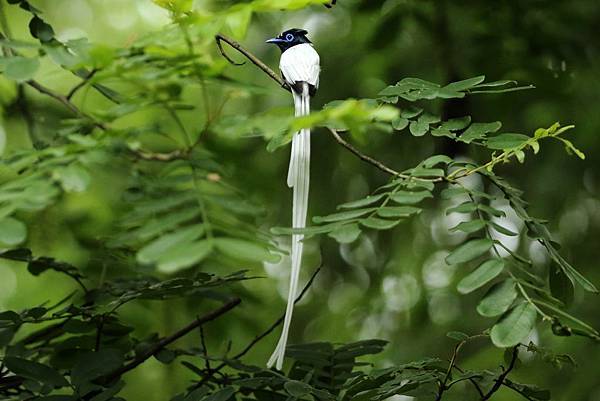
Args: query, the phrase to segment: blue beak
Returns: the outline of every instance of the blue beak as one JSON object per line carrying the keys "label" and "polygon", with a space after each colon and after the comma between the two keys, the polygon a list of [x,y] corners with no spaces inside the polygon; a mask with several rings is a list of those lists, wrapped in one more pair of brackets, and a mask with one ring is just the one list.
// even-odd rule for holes
{"label": "blue beak", "polygon": [[278,38],[273,38],[268,40],[267,39],[266,43],[275,44],[286,42],[282,39]]}

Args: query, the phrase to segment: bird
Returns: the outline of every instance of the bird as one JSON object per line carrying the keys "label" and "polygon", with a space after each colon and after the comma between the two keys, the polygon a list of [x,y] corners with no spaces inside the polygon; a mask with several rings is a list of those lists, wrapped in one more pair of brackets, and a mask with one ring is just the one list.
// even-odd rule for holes
{"label": "bird", "polygon": [[[320,58],[312,43],[307,37],[308,32],[303,29],[294,28],[285,31],[278,36],[265,42],[277,45],[281,51],[279,69],[284,80],[291,90],[293,97],[296,117],[310,115],[310,98],[315,95],[319,85],[320,63]],[[287,185],[293,190],[292,213],[292,228],[297,229],[305,228],[308,209],[310,171],[310,128],[304,128],[294,134],[292,139],[291,152],[287,178]],[[302,258],[304,236],[300,234],[293,234],[291,249],[291,271],[286,310],[282,332],[278,343],[272,355],[267,363],[267,367],[275,366],[278,370],[282,369],[297,291]]]}

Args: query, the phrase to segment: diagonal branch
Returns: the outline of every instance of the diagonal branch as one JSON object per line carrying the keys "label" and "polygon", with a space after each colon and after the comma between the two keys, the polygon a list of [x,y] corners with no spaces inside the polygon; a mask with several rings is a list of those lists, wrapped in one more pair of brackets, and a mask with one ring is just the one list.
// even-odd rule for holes
{"label": "diagonal branch", "polygon": [[234,298],[219,308],[214,310],[203,316],[198,318],[186,326],[172,334],[160,340],[143,353],[138,356],[132,361],[111,373],[104,378],[107,383],[117,378],[123,374],[135,368],[156,354],[170,344],[206,323],[214,320],[234,308],[241,303],[240,298]]}
{"label": "diagonal branch", "polygon": [[74,114],[81,118],[87,119],[93,123],[93,125],[103,130],[107,130],[109,128],[105,124],[95,119],[81,110],[74,104],[65,96],[61,95],[46,87],[34,80],[25,81],[27,84],[41,93],[49,96],[56,100],[62,104],[67,108]]}
{"label": "diagonal branch", "polygon": [[284,80],[257,57],[233,39],[221,34],[217,34],[215,37],[216,42],[220,52],[229,62],[235,65],[242,65],[245,63],[237,63],[230,58],[225,52],[222,46],[221,42],[224,42],[242,54],[255,65],[274,80],[282,87],[288,91],[292,91],[291,90]]}
{"label": "diagonal branch", "polygon": [[[242,65],[245,63],[237,63],[226,54],[224,50],[221,42],[225,42],[247,58],[255,65],[264,72],[287,91],[292,91],[284,80],[262,61],[239,43],[232,39],[222,34],[215,35],[217,45],[221,55],[234,65]],[[364,154],[347,142],[340,136],[338,131],[332,128],[327,128],[337,142],[362,160],[376,167],[386,173],[395,176],[403,178],[408,178],[409,176],[404,175],[390,168],[381,162],[374,159]],[[336,3],[334,0],[332,4]]]}
{"label": "diagonal branch", "polygon": [[72,88],[66,96],[66,99],[70,101],[73,96],[82,88],[88,83],[91,78],[93,78],[98,71],[98,69],[94,69],[87,73],[79,83]]}
{"label": "diagonal branch", "polygon": [[[240,352],[235,355],[230,359],[238,359],[245,355],[259,342],[270,334],[284,321],[285,313],[284,313],[268,328],[262,333],[257,336],[244,347]],[[213,376],[226,366],[227,362],[221,362],[217,367],[207,372],[207,376],[203,377],[199,382],[192,386],[189,390],[191,391],[200,387],[210,380]],[[313,273],[310,278],[294,301],[294,304],[298,303],[304,296],[313,283],[323,266],[319,266]]]}
{"label": "diagonal branch", "polygon": [[518,356],[519,348],[519,344],[513,348],[511,360],[508,367],[504,370],[502,372],[496,380],[493,386],[481,399],[481,401],[487,400],[496,392],[497,392],[510,372],[514,369]]}
{"label": "diagonal branch", "polygon": [[364,154],[342,138],[337,130],[328,127],[328,129],[336,141],[341,145],[354,154],[362,160],[368,163],[373,165],[382,171],[388,174],[404,178],[408,178],[409,176],[404,175],[391,168],[387,166],[383,163]]}

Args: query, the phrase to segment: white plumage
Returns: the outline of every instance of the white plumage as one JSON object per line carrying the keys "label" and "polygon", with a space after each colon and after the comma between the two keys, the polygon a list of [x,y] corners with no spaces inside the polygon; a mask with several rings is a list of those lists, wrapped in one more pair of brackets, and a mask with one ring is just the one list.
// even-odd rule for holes
{"label": "white plumage", "polygon": [[[280,69],[284,79],[292,88],[296,117],[310,114],[310,86],[317,88],[319,83],[320,63],[319,56],[310,43],[302,43],[289,48],[282,53],[280,61]],[[308,205],[310,170],[310,129],[302,129],[293,136],[287,183],[293,190],[292,223],[292,228],[305,228]],[[274,352],[267,363],[268,367],[275,365],[278,370],[282,368],[295,299],[297,295],[299,274],[301,266],[303,247],[303,235],[292,235],[290,283],[284,324],[281,336]]]}

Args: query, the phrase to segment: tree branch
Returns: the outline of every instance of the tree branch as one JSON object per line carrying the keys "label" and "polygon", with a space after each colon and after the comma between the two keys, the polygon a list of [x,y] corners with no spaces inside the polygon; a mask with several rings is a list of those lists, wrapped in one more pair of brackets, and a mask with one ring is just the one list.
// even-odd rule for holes
{"label": "tree branch", "polygon": [[[439,384],[438,394],[437,395],[435,401],[441,400],[444,392],[450,388],[452,384],[448,384],[452,373],[452,369],[456,368],[460,370],[456,365],[457,358],[460,351],[463,346],[468,342],[474,339],[488,337],[488,334],[477,334],[464,339],[458,343],[455,347],[448,367],[444,379]],[[483,397],[481,390],[477,384],[476,387],[478,391]]]}
{"label": "tree branch", "polygon": [[242,65],[245,63],[237,63],[226,54],[221,43],[223,41],[242,54],[260,69],[268,75],[282,87],[286,90],[291,92],[291,90],[284,80],[257,57],[233,39],[221,34],[217,34],[215,37],[217,45],[221,54],[225,58],[234,65]]}
{"label": "tree branch", "polygon": [[[481,388],[475,379],[471,377],[471,378],[468,379],[469,381],[474,387],[481,397],[485,396]],[[456,363],[454,367],[454,368],[458,370],[460,373],[464,373],[464,372]]]}
{"label": "tree branch", "polygon": [[388,174],[404,178],[408,178],[408,177],[387,166],[381,162],[370,157],[364,154],[350,144],[342,138],[337,130],[328,127],[329,131],[337,142],[351,152],[357,156],[362,160],[376,167],[382,171]]}
{"label": "tree branch", "polygon": [[49,96],[56,100],[62,104],[74,114],[81,118],[84,118],[92,122],[93,125],[103,130],[107,130],[108,128],[105,124],[95,119],[81,110],[74,104],[65,96],[61,95],[46,87],[34,80],[25,81],[27,84],[41,93]]}
{"label": "tree branch", "polygon": [[496,392],[497,392],[510,372],[514,369],[518,356],[519,348],[519,344],[513,348],[512,357],[508,367],[503,371],[495,381],[493,386],[488,393],[485,394],[481,399],[481,401],[487,400]]}
{"label": "tree branch", "polygon": [[[222,46],[223,41],[239,52],[286,90],[291,92],[291,90],[284,80],[263,62],[252,53],[234,40],[222,34],[215,35],[215,37],[218,48],[221,54],[225,58],[231,63],[237,66],[245,64],[243,63],[237,63],[226,54]],[[409,176],[400,173],[387,166],[381,162],[374,159],[364,154],[347,142],[340,136],[338,131],[328,127],[329,131],[337,142],[362,160],[376,167],[386,173],[395,176],[403,178],[409,178]],[[333,6],[336,2],[332,1]]]}
{"label": "tree branch", "polygon": [[[285,313],[284,313],[268,328],[262,333],[257,336],[244,347],[240,352],[235,355],[230,359],[239,359],[245,355],[259,342],[270,334],[284,321]],[[218,366],[208,372],[208,375],[204,377],[200,381],[190,388],[191,391],[200,387],[212,378],[217,373],[228,364],[225,362],[221,362]],[[300,301],[312,285],[315,279],[323,267],[319,266],[313,273],[310,278],[294,301],[294,305]]]}
{"label": "tree branch", "polygon": [[66,96],[66,99],[70,101],[73,96],[82,88],[86,85],[89,81],[98,71],[97,69],[93,69],[76,85],[72,88]]}
{"label": "tree branch", "polygon": [[104,378],[104,381],[109,382],[119,377],[125,373],[135,368],[156,354],[167,346],[200,326],[217,318],[226,313],[241,303],[241,298],[235,298],[219,308],[214,310],[203,316],[198,318],[186,326],[174,333],[160,340],[143,353],[138,356],[132,361],[111,373]]}

